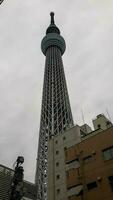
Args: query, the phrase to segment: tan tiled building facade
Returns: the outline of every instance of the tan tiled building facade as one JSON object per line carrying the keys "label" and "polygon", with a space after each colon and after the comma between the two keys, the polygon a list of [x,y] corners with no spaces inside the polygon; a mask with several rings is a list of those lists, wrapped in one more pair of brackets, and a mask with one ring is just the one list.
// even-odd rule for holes
{"label": "tan tiled building facade", "polygon": [[[49,141],[49,145],[48,148],[49,152],[48,165],[48,200],[108,200],[113,200],[113,127],[110,121],[103,115],[98,115],[95,122],[97,129],[89,133],[89,128],[88,132],[84,133],[85,136],[83,136],[83,126],[82,127],[82,131],[80,126],[76,126],[70,129],[63,134],[57,136]],[[105,119],[99,119],[103,117]],[[82,132],[82,137],[80,136]]]}
{"label": "tan tiled building facade", "polygon": [[72,167],[69,168],[71,169],[66,170],[66,179],[68,195],[68,199],[71,200],[77,200],[81,199],[88,200],[102,200],[104,199],[109,200],[113,200],[113,127],[110,128],[101,132],[88,137],[77,144],[67,149],[65,153],[66,163],[67,168],[75,162],[78,163],[78,168],[76,164]]}

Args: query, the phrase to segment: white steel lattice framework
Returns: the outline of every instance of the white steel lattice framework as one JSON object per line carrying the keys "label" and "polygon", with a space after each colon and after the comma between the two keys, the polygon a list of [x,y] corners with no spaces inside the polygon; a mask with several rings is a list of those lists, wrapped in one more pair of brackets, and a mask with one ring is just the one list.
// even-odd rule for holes
{"label": "white steel lattice framework", "polygon": [[5,0],[0,0],[0,4],[3,4],[1,3]]}
{"label": "white steel lattice framework", "polygon": [[38,154],[35,180],[37,185],[37,199],[40,200],[46,200],[47,198],[47,148],[48,140],[58,134],[60,134],[66,130],[67,129],[73,126],[73,120],[70,106],[66,82],[63,65],[62,60],[62,56],[65,51],[65,42],[54,22],[54,13],[51,13],[51,23],[46,32],[46,36],[44,37],[42,41],[41,46],[42,51],[46,57],[45,69],[44,78],[43,91],[42,102],[41,117],[40,126],[39,141]]}

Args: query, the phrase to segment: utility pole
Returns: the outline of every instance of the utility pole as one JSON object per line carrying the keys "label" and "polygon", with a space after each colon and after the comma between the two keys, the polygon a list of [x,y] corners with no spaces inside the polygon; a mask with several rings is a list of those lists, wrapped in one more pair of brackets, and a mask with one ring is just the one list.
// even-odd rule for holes
{"label": "utility pole", "polygon": [[24,177],[23,172],[24,171],[22,166],[21,166],[24,162],[24,158],[22,156],[18,156],[17,161],[16,159],[16,164],[14,174],[11,185],[11,191],[10,195],[9,200],[21,200],[23,196],[23,175]]}

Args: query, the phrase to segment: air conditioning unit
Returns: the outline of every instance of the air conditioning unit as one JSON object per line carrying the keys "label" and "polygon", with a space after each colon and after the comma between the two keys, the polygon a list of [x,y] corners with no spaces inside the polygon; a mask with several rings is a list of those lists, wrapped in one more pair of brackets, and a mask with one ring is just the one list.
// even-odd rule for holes
{"label": "air conditioning unit", "polygon": [[95,149],[94,151],[93,149],[92,154],[95,155],[96,153]]}
{"label": "air conditioning unit", "polygon": [[97,180],[100,181],[102,180],[102,177],[97,177]]}

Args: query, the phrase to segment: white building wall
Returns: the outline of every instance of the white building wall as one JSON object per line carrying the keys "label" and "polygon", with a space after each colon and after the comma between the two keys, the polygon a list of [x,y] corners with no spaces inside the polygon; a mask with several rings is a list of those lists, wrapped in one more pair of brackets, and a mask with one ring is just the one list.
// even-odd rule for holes
{"label": "white building wall", "polygon": [[65,155],[65,148],[67,148],[81,141],[80,132],[80,127],[76,125],[75,127],[71,128],[63,133],[55,137],[49,141],[48,146],[48,200],[65,200],[67,199],[67,195],[66,178],[66,174]]}

